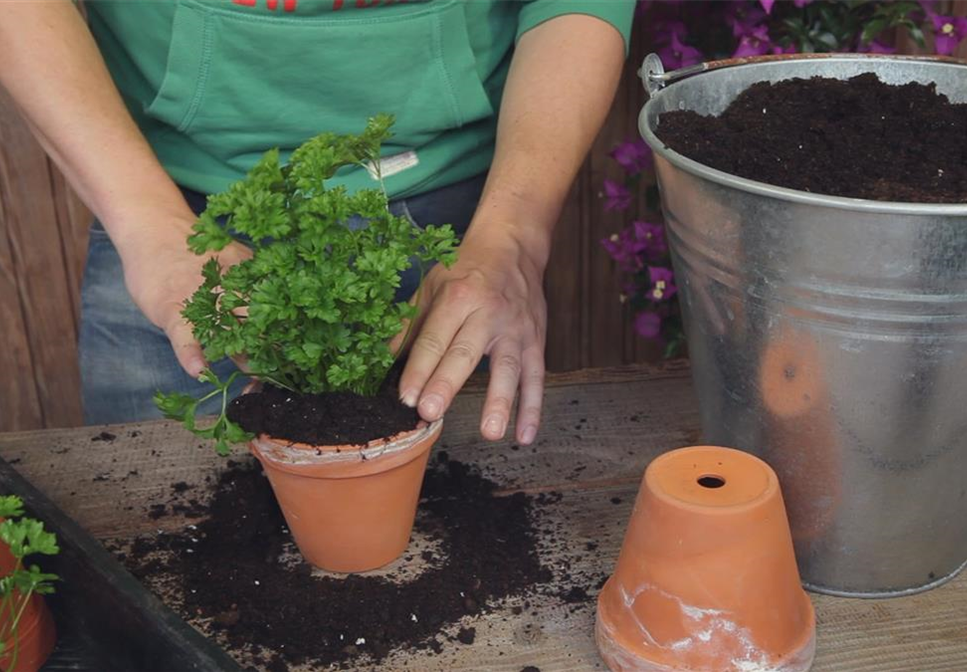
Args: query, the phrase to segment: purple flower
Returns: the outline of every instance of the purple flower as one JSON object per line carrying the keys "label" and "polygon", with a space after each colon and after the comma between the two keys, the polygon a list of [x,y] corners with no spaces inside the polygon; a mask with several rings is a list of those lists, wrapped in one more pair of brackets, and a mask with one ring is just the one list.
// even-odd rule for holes
{"label": "purple flower", "polygon": [[730,10],[726,20],[732,27],[733,36],[740,37],[749,34],[762,25],[766,18],[766,14],[761,10],[755,7],[746,7],[739,3],[730,3],[728,9]]}
{"label": "purple flower", "polygon": [[663,40],[664,43],[658,52],[666,69],[674,69],[699,63],[702,59],[702,53],[697,49],[683,42],[687,32],[685,25],[680,21],[667,21],[660,24],[658,28],[658,34],[662,36],[668,35],[667,41]]}
{"label": "purple flower", "polygon": [[657,314],[652,312],[640,312],[635,318],[634,325],[635,329],[639,335],[645,338],[655,338],[660,335],[662,318]]}
{"label": "purple flower", "polygon": [[627,141],[620,143],[613,148],[610,155],[623,169],[632,174],[641,172],[652,166],[652,154],[650,149],[646,143],[641,139],[631,141]]}
{"label": "purple flower", "polygon": [[961,41],[967,37],[967,17],[954,17],[930,13],[934,29],[935,53],[942,55],[949,55],[953,53]]}
{"label": "purple flower", "polygon": [[626,273],[635,273],[643,266],[638,254],[644,250],[643,244],[636,240],[631,229],[625,229],[621,233],[615,234],[601,241],[602,245],[618,266],[620,270]]}
{"label": "purple flower", "polygon": [[655,256],[659,256],[667,252],[668,247],[665,235],[665,229],[663,225],[639,221],[634,221],[633,226],[635,237],[640,244],[642,251],[646,251],[651,253]]}
{"label": "purple flower", "polygon": [[630,206],[632,199],[632,195],[627,187],[611,180],[605,179],[603,183],[605,201],[604,210],[616,210],[621,211],[625,210]]}
{"label": "purple flower", "polygon": [[771,14],[771,11],[774,4],[775,0],[759,0],[760,4],[767,14]]}
{"label": "purple flower", "polygon": [[885,45],[875,40],[866,45],[861,44],[857,46],[856,51],[858,53],[868,53],[891,54],[896,53],[896,48]]}
{"label": "purple flower", "polygon": [[773,52],[773,46],[768,32],[768,28],[765,24],[753,27],[749,32],[741,36],[733,57],[743,57],[761,55]]}
{"label": "purple flower", "polygon": [[674,284],[674,274],[671,269],[664,267],[657,267],[653,266],[649,268],[649,275],[652,285],[647,294],[648,298],[654,301],[665,301],[671,298],[677,292],[677,288]]}

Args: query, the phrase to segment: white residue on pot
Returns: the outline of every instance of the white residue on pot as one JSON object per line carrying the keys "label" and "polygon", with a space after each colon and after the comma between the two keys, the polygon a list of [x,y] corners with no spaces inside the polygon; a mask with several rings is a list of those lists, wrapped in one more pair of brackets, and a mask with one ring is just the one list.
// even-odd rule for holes
{"label": "white residue on pot", "polygon": [[[782,668],[777,668],[752,640],[748,631],[738,626],[729,616],[727,611],[719,609],[698,607],[684,603],[680,598],[650,584],[641,585],[631,592],[627,591],[623,585],[618,585],[625,606],[642,636],[650,645],[674,651],[689,650],[695,648],[716,648],[727,644],[729,650],[737,645],[742,654],[740,658],[734,658],[731,662],[736,672],[781,672]],[[696,624],[688,636],[671,642],[658,642],[645,625],[638,618],[634,604],[644,593],[655,593],[662,599],[676,602],[683,616]]]}

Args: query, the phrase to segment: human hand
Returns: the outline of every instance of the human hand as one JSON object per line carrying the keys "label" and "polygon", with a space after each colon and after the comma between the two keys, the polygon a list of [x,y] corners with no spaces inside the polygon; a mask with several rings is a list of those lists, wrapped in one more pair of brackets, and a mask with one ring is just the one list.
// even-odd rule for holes
{"label": "human hand", "polygon": [[[546,306],[542,285],[543,265],[533,260],[511,239],[475,243],[468,238],[460,248],[457,262],[448,269],[439,264],[428,273],[415,297],[419,311],[410,333],[415,335],[410,346],[410,353],[400,381],[400,397],[407,405],[416,406],[423,420],[432,421],[443,416],[453,399],[484,355],[490,356],[490,377],[479,430],[487,440],[503,439],[510,421],[518,388],[520,392],[516,421],[516,441],[527,445],[534,440],[539,425],[543,397]],[[401,346],[404,337],[402,333],[393,343],[394,350]]]}
{"label": "human hand", "polygon": [[170,342],[180,365],[192,378],[197,378],[207,365],[201,346],[193,335],[191,325],[180,315],[186,301],[203,282],[202,267],[211,256],[217,256],[222,266],[230,266],[251,257],[251,251],[242,244],[234,242],[216,254],[196,255],[188,247],[187,242],[194,220],[180,219],[166,222],[150,228],[140,228],[136,237],[115,242],[123,262],[125,283],[134,302],[149,320],[164,331]]}

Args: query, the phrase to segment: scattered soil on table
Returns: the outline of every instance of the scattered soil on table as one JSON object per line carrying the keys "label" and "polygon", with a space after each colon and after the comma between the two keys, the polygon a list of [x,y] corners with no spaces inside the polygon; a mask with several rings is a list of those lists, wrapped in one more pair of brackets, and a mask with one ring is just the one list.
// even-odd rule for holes
{"label": "scattered soil on table", "polygon": [[91,438],[92,442],[102,441],[109,442],[113,442],[117,438],[116,435],[106,431],[103,431]]}
{"label": "scattered soil on table", "polygon": [[657,134],[672,150],[718,170],[766,183],[819,194],[885,201],[932,203],[967,203],[967,104],[953,104],[932,85],[913,83],[897,86],[885,84],[874,74],[864,74],[845,80],[818,78],[756,83],[740,94],[719,117],[703,116],[691,111],[670,111],[660,116]]}
{"label": "scattered soil on table", "polygon": [[264,434],[293,442],[329,446],[365,444],[369,441],[392,436],[415,428],[420,420],[417,410],[406,406],[399,400],[397,391],[398,374],[389,376],[378,395],[370,397],[344,392],[316,394],[298,394],[267,384],[260,391],[239,396],[231,402],[228,408],[228,417],[253,434]]}
{"label": "scattered soil on table", "polygon": [[[180,610],[188,619],[206,624],[231,651],[242,652],[272,671],[301,663],[348,668],[361,659],[378,662],[395,648],[442,651],[445,642],[473,645],[477,630],[463,626],[453,636],[442,633],[465,617],[487,611],[504,598],[528,595],[543,585],[549,595],[552,573],[539,562],[532,508],[538,500],[519,493],[508,496],[494,496],[497,484],[441,452],[425,476],[416,530],[438,546],[421,554],[427,569],[407,583],[378,576],[354,575],[343,577],[313,575],[307,563],[287,561],[294,549],[269,485],[254,461],[234,465],[222,475],[208,509],[210,517],[182,532],[139,537],[121,557],[135,575],[154,588],[173,584],[183,600]],[[271,653],[265,657],[251,646],[256,643]]]}

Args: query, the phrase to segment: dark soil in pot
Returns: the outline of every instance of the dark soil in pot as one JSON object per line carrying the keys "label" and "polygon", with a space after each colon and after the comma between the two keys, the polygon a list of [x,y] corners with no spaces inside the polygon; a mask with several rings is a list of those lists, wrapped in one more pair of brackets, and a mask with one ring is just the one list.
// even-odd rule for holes
{"label": "dark soil in pot", "polygon": [[258,392],[242,395],[232,401],[228,409],[228,417],[249,432],[300,443],[323,446],[360,445],[376,439],[386,438],[415,428],[420,419],[417,411],[399,402],[397,390],[400,370],[394,368],[377,395],[370,397],[344,392],[316,394],[300,394],[267,384]]}
{"label": "dark soil in pot", "polygon": [[787,188],[828,195],[886,201],[930,203],[967,203],[967,104],[953,104],[932,85],[913,83],[897,86],[885,84],[872,73],[845,80],[818,78],[756,83],[740,94],[719,117],[703,116],[689,110],[662,113],[656,133],[672,150],[701,163],[734,175]]}

